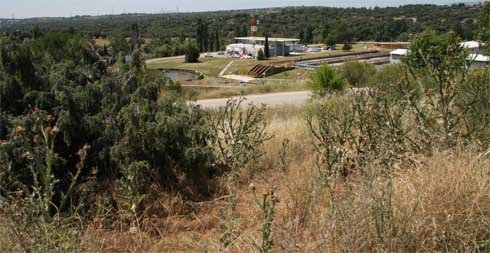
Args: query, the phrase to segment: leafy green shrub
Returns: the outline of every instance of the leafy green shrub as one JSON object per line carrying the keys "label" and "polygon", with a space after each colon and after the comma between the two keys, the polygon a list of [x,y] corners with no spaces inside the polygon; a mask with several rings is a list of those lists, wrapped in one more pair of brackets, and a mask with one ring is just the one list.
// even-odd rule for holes
{"label": "leafy green shrub", "polygon": [[343,44],[342,50],[344,51],[348,51],[352,50],[353,46],[352,48],[352,44],[348,43],[344,43],[346,44]]}
{"label": "leafy green shrub", "polygon": [[372,80],[376,73],[376,69],[374,65],[370,63],[366,62],[355,61],[351,61],[345,63],[341,66],[339,71],[351,86],[357,87],[366,86],[370,84]]}
{"label": "leafy green shrub", "polygon": [[261,61],[266,60],[266,57],[264,52],[261,48],[261,50],[259,50],[257,56],[257,60]]}
{"label": "leafy green shrub", "polygon": [[[197,183],[205,181],[212,173],[211,166],[214,161],[214,155],[212,147],[208,145],[208,138],[211,134],[206,122],[207,118],[205,113],[196,107],[188,107],[185,102],[169,98],[165,98],[158,103],[146,100],[132,102],[121,110],[117,118],[120,135],[118,140],[111,149],[111,158],[119,170],[128,170],[129,175],[140,175],[137,171],[133,172],[130,170],[139,170],[142,166],[131,166],[136,162],[145,164],[145,168],[150,172],[144,174],[154,174],[158,178],[153,182],[159,182],[163,186],[167,185],[178,184],[178,178],[185,179],[183,183],[201,187],[202,193],[206,193],[206,185]],[[136,185],[136,189],[141,187],[148,184]],[[134,177],[134,181],[144,175]]]}
{"label": "leafy green shrub", "polygon": [[[159,71],[124,67],[110,74],[99,68],[100,58],[89,42],[68,36],[57,36],[19,43],[14,38],[0,46],[0,91],[2,106],[1,118],[0,173],[0,194],[6,196],[20,188],[25,195],[34,194],[36,188],[47,213],[66,212],[72,208],[81,207],[86,208],[83,187],[90,180],[109,180],[113,182],[120,178],[127,195],[145,194],[148,182],[170,187],[182,184],[201,186],[200,192],[206,193],[206,184],[195,184],[212,174],[211,166],[214,162],[214,151],[210,144],[210,135],[205,112],[195,107],[189,107],[178,95],[179,90]],[[45,41],[55,41],[61,49],[50,46]],[[57,51],[66,49],[69,53],[61,54]]]}
{"label": "leafy green shrub", "polygon": [[344,78],[332,67],[328,65],[322,65],[311,74],[310,78],[310,82],[312,86],[314,94],[318,96],[324,96],[330,93],[342,91],[346,88],[347,84]]}
{"label": "leafy green shrub", "polygon": [[190,63],[196,63],[199,61],[200,53],[199,49],[193,45],[189,43],[185,52],[185,62]]}

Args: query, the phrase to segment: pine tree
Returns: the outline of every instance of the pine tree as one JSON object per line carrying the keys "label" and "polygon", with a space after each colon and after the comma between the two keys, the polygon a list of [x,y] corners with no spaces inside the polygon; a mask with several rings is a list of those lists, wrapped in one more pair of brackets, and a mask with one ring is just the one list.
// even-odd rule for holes
{"label": "pine tree", "polygon": [[313,27],[309,26],[308,26],[306,30],[305,37],[304,36],[305,43],[309,44],[313,43],[313,36],[314,38],[313,31]]}
{"label": "pine tree", "polygon": [[215,51],[220,51],[221,47],[219,33],[218,28],[215,32]]}
{"label": "pine tree", "polygon": [[203,24],[203,45],[204,51],[202,52],[206,52],[209,51],[210,47],[209,40],[210,42],[209,37],[208,26],[205,22],[205,24]]}
{"label": "pine tree", "polygon": [[203,19],[199,19],[197,25],[196,36],[196,40],[199,50],[202,52],[208,51],[209,46],[208,33],[208,26],[201,20]]}
{"label": "pine tree", "polygon": [[327,25],[329,24],[325,25],[322,31],[322,39],[325,44],[326,42],[328,37],[331,31],[331,29],[329,25]]}
{"label": "pine tree", "polygon": [[140,33],[139,28],[137,23],[131,25],[131,50],[133,51],[137,49],[141,46],[140,41]]}
{"label": "pine tree", "polygon": [[301,43],[305,43],[305,35],[303,30],[300,30],[299,35],[298,36],[301,42]]}
{"label": "pine tree", "polygon": [[269,44],[268,34],[266,32],[265,36],[264,49],[265,58],[269,58],[270,57]]}

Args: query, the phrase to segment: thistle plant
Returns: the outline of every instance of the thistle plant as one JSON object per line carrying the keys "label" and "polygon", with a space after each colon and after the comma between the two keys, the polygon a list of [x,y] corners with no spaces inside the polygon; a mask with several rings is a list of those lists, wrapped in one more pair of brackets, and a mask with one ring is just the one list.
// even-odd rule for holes
{"label": "thistle plant", "polygon": [[250,188],[253,193],[253,197],[256,203],[257,208],[261,211],[263,221],[262,230],[262,242],[259,244],[255,242],[255,245],[261,253],[267,253],[272,252],[273,247],[274,243],[273,238],[273,223],[275,212],[275,207],[278,202],[278,198],[275,194],[275,189],[273,189],[268,192],[263,193],[261,200],[257,196],[255,185],[251,183]]}

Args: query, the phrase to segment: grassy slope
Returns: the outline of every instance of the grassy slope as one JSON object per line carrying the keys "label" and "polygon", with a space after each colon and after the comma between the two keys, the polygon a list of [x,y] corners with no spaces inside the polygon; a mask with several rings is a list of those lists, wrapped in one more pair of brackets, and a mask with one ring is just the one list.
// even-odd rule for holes
{"label": "grassy slope", "polygon": [[[340,182],[332,188],[322,185],[316,166],[312,140],[304,121],[304,108],[299,107],[269,108],[265,114],[269,122],[268,130],[274,137],[264,145],[265,155],[256,167],[242,170],[238,186],[234,190],[239,198],[233,215],[237,217],[235,224],[238,238],[225,250],[219,240],[222,235],[220,212],[229,208],[230,200],[227,196],[200,203],[185,203],[180,195],[157,192],[157,197],[148,208],[148,217],[139,221],[148,228],[143,231],[130,231],[126,228],[116,226],[111,229],[106,229],[103,215],[87,226],[82,244],[85,252],[109,251],[114,252],[258,252],[253,243],[261,241],[262,218],[248,185],[253,182],[259,194],[274,188],[279,199],[273,225],[275,252],[410,252],[438,252],[447,247],[450,252],[472,252],[476,244],[486,253],[490,246],[490,159],[482,157],[468,149],[455,150],[451,153],[437,154],[431,157],[418,157],[419,164],[409,170],[401,168],[395,170],[391,182],[383,174],[372,173],[368,176],[359,176]],[[0,248],[8,252],[9,243],[15,235],[8,228],[0,231]],[[285,167],[279,162],[281,147],[285,139],[289,140]],[[392,182],[393,188],[388,187],[387,183]],[[149,213],[157,213],[162,216],[154,216]]]}
{"label": "grassy slope", "polygon": [[[280,252],[357,252],[361,249],[373,252],[400,252],[412,249],[418,252],[432,252],[442,248],[456,245],[462,252],[472,250],[475,242],[488,243],[490,227],[490,159],[477,159],[477,154],[467,150],[458,150],[450,154],[437,154],[432,157],[419,157],[420,164],[411,170],[400,169],[395,171],[392,179],[393,189],[387,187],[387,180],[383,175],[374,173],[370,176],[353,178],[346,182],[341,182],[332,189],[321,185],[315,165],[314,148],[303,118],[304,108],[288,107],[267,110],[267,117],[270,123],[268,129],[274,136],[264,147],[266,154],[257,167],[263,169],[246,169],[242,171],[239,187],[235,189],[238,195],[238,202],[234,215],[238,218],[236,226],[239,236],[227,250],[233,252],[257,252],[254,243],[261,240],[262,219],[247,185],[253,182],[259,193],[275,188],[280,201],[277,206],[273,229],[275,249]],[[225,197],[211,201],[196,204],[191,213],[178,196],[164,195],[158,205],[161,210],[171,210],[168,218],[152,220],[159,232],[141,232],[131,235],[124,231],[89,230],[88,245],[96,241],[107,240],[102,247],[117,245],[115,249],[134,252],[143,251],[207,251],[215,252],[224,250],[220,242],[220,212],[227,209],[230,200]],[[286,167],[282,171],[279,161],[279,154],[284,139],[289,139]]]}

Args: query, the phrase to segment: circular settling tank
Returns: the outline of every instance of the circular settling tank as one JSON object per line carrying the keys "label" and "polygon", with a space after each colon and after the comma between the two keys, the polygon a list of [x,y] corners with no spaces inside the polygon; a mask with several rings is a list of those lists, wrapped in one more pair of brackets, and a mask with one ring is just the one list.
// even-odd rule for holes
{"label": "circular settling tank", "polygon": [[162,72],[169,78],[174,82],[179,81],[179,82],[186,81],[190,81],[203,79],[203,77],[202,73],[195,71],[191,70],[175,69],[162,69]]}

